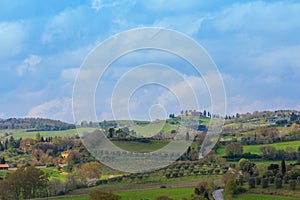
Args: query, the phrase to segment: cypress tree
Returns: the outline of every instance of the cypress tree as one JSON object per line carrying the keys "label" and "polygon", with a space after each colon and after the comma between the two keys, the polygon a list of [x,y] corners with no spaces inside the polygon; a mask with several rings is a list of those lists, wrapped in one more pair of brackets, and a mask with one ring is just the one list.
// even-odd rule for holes
{"label": "cypress tree", "polygon": [[284,158],[281,163],[281,172],[283,176],[286,172],[286,166]]}

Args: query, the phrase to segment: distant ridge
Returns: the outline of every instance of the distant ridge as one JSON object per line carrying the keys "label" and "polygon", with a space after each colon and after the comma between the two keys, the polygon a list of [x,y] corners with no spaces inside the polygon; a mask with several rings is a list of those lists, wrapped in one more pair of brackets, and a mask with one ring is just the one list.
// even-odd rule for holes
{"label": "distant ridge", "polygon": [[61,120],[56,120],[41,118],[9,118],[7,119],[0,119],[0,129],[4,130],[7,129],[29,129],[26,131],[52,131],[63,130],[74,129],[75,125],[60,121]]}

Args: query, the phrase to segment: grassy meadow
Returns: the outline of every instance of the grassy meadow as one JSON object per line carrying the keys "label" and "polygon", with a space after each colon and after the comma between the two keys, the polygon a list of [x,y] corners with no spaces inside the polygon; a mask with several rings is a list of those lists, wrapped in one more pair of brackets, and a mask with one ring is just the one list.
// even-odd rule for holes
{"label": "grassy meadow", "polygon": [[238,195],[232,199],[237,200],[296,200],[300,198],[288,197],[272,195],[255,194],[254,194],[240,194],[242,195]]}
{"label": "grassy meadow", "polygon": [[[128,200],[147,199],[153,199],[161,195],[165,195],[175,200],[180,200],[185,197],[189,197],[193,194],[194,188],[162,188],[158,189],[140,190],[125,191],[117,192],[113,193],[115,194],[120,195],[122,200]],[[88,196],[72,196],[74,197],[60,198],[55,198],[53,199],[60,200],[74,200],[89,200]]]}
{"label": "grassy meadow", "polygon": [[[277,150],[281,149],[285,150],[287,147],[291,147],[297,150],[300,145],[300,141],[290,141],[288,142],[283,142],[270,144],[262,145],[243,145],[243,152],[245,153],[249,152],[253,154],[256,154],[261,155],[260,147],[265,146],[272,146],[276,148]],[[220,146],[222,147],[218,148],[217,153],[220,156],[224,156],[226,155],[225,148],[227,147],[223,146]]]}

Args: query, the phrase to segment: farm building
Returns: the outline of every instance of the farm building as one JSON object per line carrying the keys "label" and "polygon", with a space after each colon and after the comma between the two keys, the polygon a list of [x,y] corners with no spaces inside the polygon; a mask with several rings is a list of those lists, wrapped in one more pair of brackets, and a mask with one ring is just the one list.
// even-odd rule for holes
{"label": "farm building", "polygon": [[8,164],[0,164],[0,170],[8,170],[9,166]]}

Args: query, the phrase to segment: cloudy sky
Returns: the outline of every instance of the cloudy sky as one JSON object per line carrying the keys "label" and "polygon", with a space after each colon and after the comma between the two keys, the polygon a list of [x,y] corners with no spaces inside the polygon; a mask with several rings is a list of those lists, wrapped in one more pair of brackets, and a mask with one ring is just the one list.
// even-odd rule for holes
{"label": "cloudy sky", "polygon": [[[203,46],[214,61],[223,78],[227,96],[227,113],[231,114],[259,110],[294,109],[300,109],[300,1],[216,1],[187,1],[175,0],[171,1],[163,0],[139,1],[71,0],[58,0],[46,2],[37,0],[1,0],[0,5],[0,118],[32,116],[52,118],[72,122],[72,91],[77,72],[89,52],[104,40],[117,33],[139,27],[162,27],[176,30],[189,36]],[[201,79],[191,72],[179,68],[182,61],[175,62],[176,58],[151,52],[143,52],[143,60],[138,60],[136,54],[119,60],[112,66],[105,79],[108,87],[99,87],[97,98],[97,115],[100,120],[111,118],[110,107],[110,91],[120,74],[132,65],[130,58],[135,58],[134,66],[143,62],[159,62],[162,57],[166,58],[163,63],[173,65],[188,79],[191,85],[196,85],[198,92],[202,92]],[[130,102],[138,102],[142,109],[150,105],[143,105],[144,99],[153,104],[160,100],[168,103],[167,92],[164,88],[156,88],[152,85],[135,92]],[[146,111],[134,108],[137,104],[131,103],[132,109],[136,109],[136,116],[141,118]],[[171,107],[166,112],[176,112],[176,107]]]}

